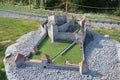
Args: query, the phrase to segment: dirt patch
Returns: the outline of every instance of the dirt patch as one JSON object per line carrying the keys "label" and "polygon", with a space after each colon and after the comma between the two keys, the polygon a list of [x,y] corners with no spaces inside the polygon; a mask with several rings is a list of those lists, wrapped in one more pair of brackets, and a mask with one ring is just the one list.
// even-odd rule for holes
{"label": "dirt patch", "polygon": [[1,41],[0,44],[6,44],[12,42],[12,40],[4,40],[6,41]]}
{"label": "dirt patch", "polygon": [[4,32],[5,31],[0,31],[0,34]]}

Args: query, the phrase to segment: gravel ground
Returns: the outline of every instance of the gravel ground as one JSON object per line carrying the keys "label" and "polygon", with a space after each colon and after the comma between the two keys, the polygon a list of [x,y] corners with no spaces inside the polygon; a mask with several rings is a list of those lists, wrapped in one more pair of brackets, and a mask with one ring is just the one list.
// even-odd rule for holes
{"label": "gravel ground", "polygon": [[109,38],[104,37],[96,33],[94,33],[94,41],[89,44],[86,48],[85,55],[86,62],[87,62],[89,66],[89,71],[90,69],[89,74],[90,74],[94,76],[98,76],[97,75],[101,77],[104,80],[117,80],[118,76],[117,74],[118,72],[117,70],[118,66],[117,66],[119,63],[118,54],[117,50],[118,52],[118,47],[117,48],[116,44],[119,45],[118,44],[120,45],[119,43]]}
{"label": "gravel ground", "polygon": [[[120,61],[118,55],[118,49],[120,49],[120,43],[116,42],[116,41],[109,38],[104,37],[100,35],[97,33],[93,33],[94,37],[94,40],[88,44],[88,45],[85,50],[85,57],[87,64],[88,62],[89,69],[88,73],[83,75],[81,74],[77,71],[62,70],[48,69],[43,69],[41,64],[28,62],[23,63],[20,65],[16,67],[16,64],[13,62],[10,64],[4,61],[5,65],[6,72],[8,77],[8,80],[120,80],[119,76],[120,74]],[[116,46],[117,45],[119,46]]]}

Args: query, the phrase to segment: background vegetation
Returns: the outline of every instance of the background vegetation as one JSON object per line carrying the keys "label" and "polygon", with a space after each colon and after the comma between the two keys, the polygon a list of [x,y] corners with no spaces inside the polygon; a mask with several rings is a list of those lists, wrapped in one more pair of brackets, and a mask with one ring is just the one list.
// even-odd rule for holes
{"label": "background vegetation", "polygon": [[66,1],[68,1],[68,11],[71,12],[78,12],[76,13],[81,12],[96,12],[94,13],[103,12],[101,13],[105,12],[103,13],[113,14],[119,16],[120,16],[120,0],[0,0],[0,3],[1,1],[3,5],[4,4],[8,2],[10,3],[8,4],[19,5],[25,5],[23,6],[28,5],[31,7],[29,8],[40,9],[38,8],[44,9],[42,8],[51,10],[55,9],[59,9],[65,11]]}

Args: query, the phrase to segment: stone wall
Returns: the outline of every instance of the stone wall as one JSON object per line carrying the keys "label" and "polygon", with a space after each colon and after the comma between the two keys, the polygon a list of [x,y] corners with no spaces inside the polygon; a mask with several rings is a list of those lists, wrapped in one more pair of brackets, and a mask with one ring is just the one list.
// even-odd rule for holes
{"label": "stone wall", "polygon": [[52,69],[65,70],[78,71],[79,71],[79,66],[72,66],[66,65],[54,64],[48,64],[48,69]]}
{"label": "stone wall", "polygon": [[49,15],[48,18],[48,24],[51,25],[58,25],[59,26],[64,24],[67,23],[67,16],[66,15],[62,15],[58,14],[59,15]]}
{"label": "stone wall", "polygon": [[76,21],[72,20],[60,26],[58,26],[58,31],[61,32],[72,32],[74,30],[74,26],[75,22]]}
{"label": "stone wall", "polygon": [[76,39],[75,34],[73,33],[59,32],[57,38],[57,39],[64,40],[75,41]]}

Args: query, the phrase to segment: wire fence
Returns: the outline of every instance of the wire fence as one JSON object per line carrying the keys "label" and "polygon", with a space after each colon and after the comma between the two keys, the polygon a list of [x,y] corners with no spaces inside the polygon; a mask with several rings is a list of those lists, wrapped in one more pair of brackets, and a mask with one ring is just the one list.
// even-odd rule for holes
{"label": "wire fence", "polygon": [[100,9],[105,10],[110,10],[113,9],[111,10],[116,9],[116,8],[103,7],[96,7],[83,5],[73,3],[69,2],[68,3],[70,4],[84,8],[93,9],[98,9],[102,10]]}
{"label": "wire fence", "polygon": [[[58,13],[65,12],[66,8],[66,2],[64,2],[58,5],[53,7],[45,6],[40,6],[40,8],[36,9],[35,9],[33,4],[32,3],[26,6],[17,5],[13,5],[9,3],[10,4],[5,4],[4,3],[3,8],[5,7],[6,9],[6,7],[11,10],[19,11],[26,12],[31,12],[39,14],[44,14],[45,15],[49,13],[50,11],[48,10],[51,10],[51,12],[56,13]],[[67,8],[68,11],[66,12],[75,13],[83,13],[84,10],[88,12],[91,11],[88,9],[94,9],[92,10],[96,9],[100,11],[108,12],[108,10],[111,11],[116,9],[116,8],[102,7],[97,7],[82,5],[69,2],[68,3],[68,8],[67,6],[68,10]],[[76,6],[78,7],[80,8],[76,8]],[[1,3],[0,6],[2,6]],[[82,11],[81,9],[82,7]]]}

